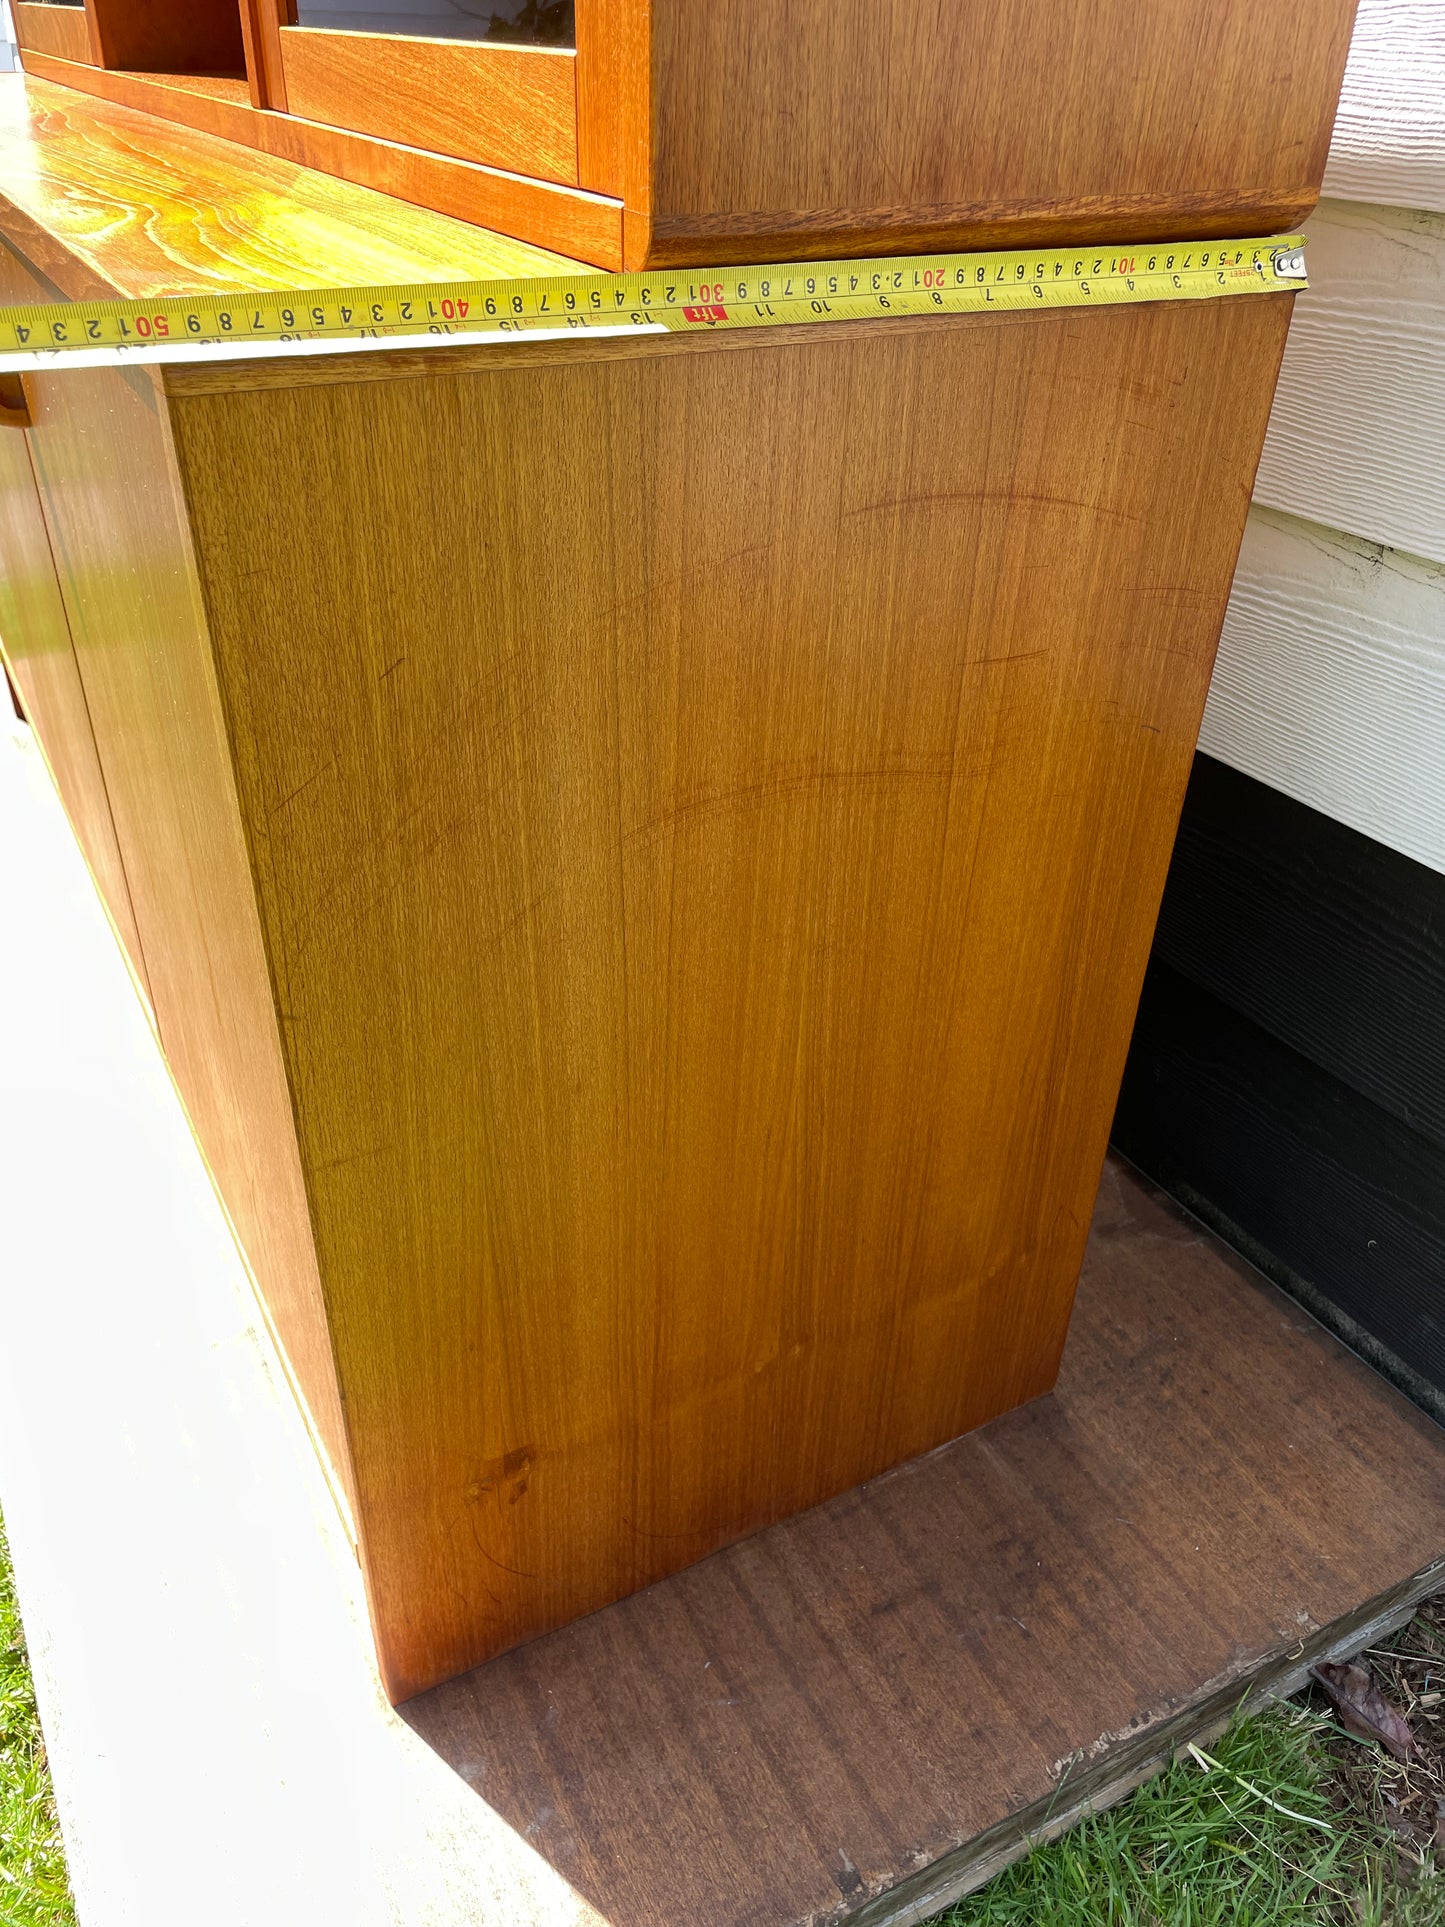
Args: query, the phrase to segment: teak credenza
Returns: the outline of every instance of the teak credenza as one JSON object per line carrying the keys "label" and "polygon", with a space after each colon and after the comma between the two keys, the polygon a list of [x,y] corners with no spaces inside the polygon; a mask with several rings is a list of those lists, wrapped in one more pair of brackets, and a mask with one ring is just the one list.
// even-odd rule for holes
{"label": "teak credenza", "polygon": [[[399,1699],[962,1432],[1052,1386],[1292,297],[651,338],[538,342],[207,366],[48,371],[31,382],[31,427],[0,429],[0,636],[357,1533],[387,1690]],[[35,79],[0,139],[4,301],[556,271],[536,248]],[[1279,200],[1256,143],[1280,133],[1271,93],[1243,86],[1231,101],[1233,224]],[[1317,187],[1340,62],[1293,78],[1292,219]],[[1213,11],[1266,55],[1291,34],[1343,49],[1350,8],[1272,4]],[[1169,203],[1173,231],[1216,232],[1226,200]],[[1163,102],[1172,76],[1135,66],[1126,85]],[[1082,225],[1137,219],[1128,197]]]}

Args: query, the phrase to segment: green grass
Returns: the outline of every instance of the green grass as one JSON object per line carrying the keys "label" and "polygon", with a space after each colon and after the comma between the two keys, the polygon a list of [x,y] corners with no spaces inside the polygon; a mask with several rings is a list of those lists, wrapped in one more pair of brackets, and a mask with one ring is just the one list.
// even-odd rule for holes
{"label": "green grass", "polygon": [[5,1927],[75,1927],[72,1903],[3,1524],[0,1519],[0,1922]]}
{"label": "green grass", "polygon": [[1128,1799],[1033,1853],[937,1918],[932,1927],[1440,1927],[1445,1920],[1445,1881],[1428,1866],[1403,1866],[1392,1842],[1367,1814],[1340,1800],[1335,1749],[1351,1743],[1328,1717],[1294,1701],[1239,1721],[1223,1738],[1201,1751],[1215,1764],[1208,1770],[1192,1757],[1174,1765]]}

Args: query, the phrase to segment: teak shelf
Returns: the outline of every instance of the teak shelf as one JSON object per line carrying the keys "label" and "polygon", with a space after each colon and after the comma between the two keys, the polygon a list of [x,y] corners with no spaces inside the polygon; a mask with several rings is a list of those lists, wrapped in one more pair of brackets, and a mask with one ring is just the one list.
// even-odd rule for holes
{"label": "teak shelf", "polygon": [[1349,38],[1354,0],[1150,0],[1051,0],[1044,10],[972,0],[926,9],[909,0],[729,0],[575,0],[575,47],[330,30],[296,23],[295,0],[85,0],[84,7],[16,1],[16,28],[26,70],[613,269],[1019,245],[1056,240],[1193,238],[1290,229],[1314,206]]}
{"label": "teak shelf", "polygon": [[[357,1532],[386,1686],[401,1699],[1047,1392],[1057,1371],[1100,1165],[1293,297],[1221,301],[681,336],[536,342],[194,367],[49,371],[31,382],[31,427],[0,430],[3,640]],[[105,101],[34,81],[1,150],[5,298],[333,284],[556,269],[556,257]],[[1136,130],[1192,81],[1180,22],[1216,21],[1215,72],[1249,56],[1256,81],[1291,44],[1292,220],[1315,191],[1350,9],[1166,7],[1140,35],[1118,124]],[[1165,171],[1154,221],[1239,228],[1283,215],[1268,85],[1231,97],[1227,180],[1207,210]],[[1066,181],[1037,121],[1018,119],[1008,166]],[[1107,42],[1115,8],[1060,3],[1052,27]],[[1041,216],[1000,197],[982,228],[1033,234]],[[1063,190],[1045,224],[1120,223],[1127,200],[1085,217]],[[683,14],[653,13],[657,54]]]}

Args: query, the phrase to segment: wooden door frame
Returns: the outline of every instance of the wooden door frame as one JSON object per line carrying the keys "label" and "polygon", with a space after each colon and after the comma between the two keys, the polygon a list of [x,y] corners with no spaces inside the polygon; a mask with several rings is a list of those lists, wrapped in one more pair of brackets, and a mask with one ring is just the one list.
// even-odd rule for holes
{"label": "wooden door frame", "polygon": [[[575,62],[577,163],[575,184],[586,191],[623,200],[630,216],[650,214],[651,132],[650,64],[651,0],[576,0],[576,39]],[[241,0],[254,105],[274,111],[291,112],[285,73],[285,29],[296,29],[296,0]],[[488,48],[488,59],[511,52],[532,53],[531,49]]]}
{"label": "wooden door frame", "polygon": [[[225,90],[177,86],[173,77],[106,69],[91,47],[82,61],[77,46],[64,55],[20,32],[25,72],[221,137],[613,271],[646,267],[651,246],[652,155],[651,0],[579,0],[575,73],[577,162],[574,181],[550,180],[525,166],[466,158],[304,117],[287,100],[282,35],[290,0],[238,0],[247,71],[247,99]],[[88,23],[96,0],[85,0]]]}

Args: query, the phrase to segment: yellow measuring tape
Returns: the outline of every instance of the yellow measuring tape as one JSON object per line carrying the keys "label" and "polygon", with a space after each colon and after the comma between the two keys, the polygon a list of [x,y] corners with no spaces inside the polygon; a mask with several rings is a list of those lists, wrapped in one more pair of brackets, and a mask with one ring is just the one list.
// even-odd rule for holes
{"label": "yellow measuring tape", "polygon": [[177,362],[444,344],[448,339],[733,329],[925,314],[1099,307],[1289,290],[1306,286],[1302,238],[1292,237],[881,258],[615,275],[589,274],[393,286],[314,289],[22,306],[0,309],[0,372],[146,361]]}

